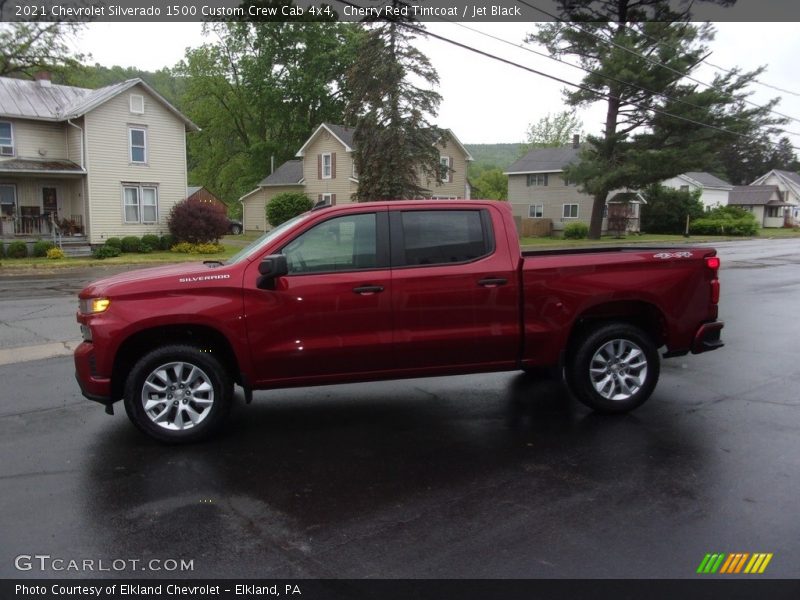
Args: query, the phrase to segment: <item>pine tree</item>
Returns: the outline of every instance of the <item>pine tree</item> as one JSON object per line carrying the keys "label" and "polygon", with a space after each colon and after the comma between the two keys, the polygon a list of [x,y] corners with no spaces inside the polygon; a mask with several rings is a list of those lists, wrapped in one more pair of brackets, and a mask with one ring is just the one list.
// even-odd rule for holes
{"label": "pine tree", "polygon": [[348,72],[347,83],[350,99],[346,112],[348,123],[354,126],[354,159],[359,181],[357,201],[418,198],[430,192],[419,181],[441,178],[438,144],[444,134],[427,119],[436,116],[441,97],[435,90],[421,88],[413,82],[420,80],[432,88],[440,79],[425,55],[412,46],[413,32],[403,24],[409,21],[393,20],[368,26],[357,59]]}
{"label": "pine tree", "polygon": [[[745,102],[745,87],[762,71],[742,72],[736,70],[717,77],[708,89],[687,78],[707,54],[707,42],[714,38],[711,25],[691,24],[690,5],[685,4],[677,11],[671,9],[669,0],[559,0],[560,17],[566,21],[543,25],[527,40],[542,43],[556,56],[575,55],[589,72],[575,91],[565,91],[567,105],[579,106],[599,101],[606,103],[605,129],[600,136],[590,136],[578,163],[566,169],[566,175],[594,198],[589,237],[600,238],[603,210],[609,192],[622,187],[640,188],[690,170],[696,171],[719,166],[718,150],[731,143],[785,121],[769,115],[777,100],[755,108]],[[728,6],[732,0],[708,0]]]}

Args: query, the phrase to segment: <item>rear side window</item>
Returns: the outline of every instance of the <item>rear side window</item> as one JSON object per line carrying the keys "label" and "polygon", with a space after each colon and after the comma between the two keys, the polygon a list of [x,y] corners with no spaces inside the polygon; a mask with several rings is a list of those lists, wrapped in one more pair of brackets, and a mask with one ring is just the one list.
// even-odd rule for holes
{"label": "rear side window", "polygon": [[403,211],[399,215],[403,241],[402,252],[396,254],[395,266],[417,266],[469,262],[490,254],[494,250],[488,214],[483,210],[421,210],[419,211]]}

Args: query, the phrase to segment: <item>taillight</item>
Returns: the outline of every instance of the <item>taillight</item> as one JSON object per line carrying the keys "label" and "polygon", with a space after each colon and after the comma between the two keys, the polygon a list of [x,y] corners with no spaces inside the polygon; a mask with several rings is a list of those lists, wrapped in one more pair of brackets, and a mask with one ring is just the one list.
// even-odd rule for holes
{"label": "taillight", "polygon": [[713,270],[718,270],[720,267],[720,261],[719,257],[712,256],[710,257],[706,257],[705,261],[707,267]]}
{"label": "taillight", "polygon": [[717,275],[721,263],[719,257],[715,256],[705,257],[706,266],[713,271],[713,278],[710,283],[710,301],[712,305],[718,304],[720,295],[720,284]]}

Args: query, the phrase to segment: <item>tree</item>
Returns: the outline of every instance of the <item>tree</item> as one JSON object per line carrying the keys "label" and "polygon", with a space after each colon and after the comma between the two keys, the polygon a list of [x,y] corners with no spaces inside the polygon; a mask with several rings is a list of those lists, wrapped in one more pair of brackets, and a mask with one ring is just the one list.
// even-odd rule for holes
{"label": "tree", "polygon": [[354,59],[359,32],[355,25],[338,23],[278,22],[250,23],[208,23],[206,32],[216,36],[216,41],[187,51],[185,58],[174,70],[176,75],[185,79],[185,89],[180,103],[181,109],[203,130],[188,136],[189,178],[217,191],[219,196],[230,203],[255,186],[265,175],[272,160],[277,164],[290,159],[319,124],[324,121],[341,122],[347,98],[344,74]]}
{"label": "tree", "polygon": [[202,202],[192,202],[184,200],[172,206],[168,220],[168,226],[170,233],[180,242],[187,242],[195,244],[215,242],[227,233],[229,223],[223,208],[214,204]]}
{"label": "tree", "polygon": [[[79,65],[84,56],[73,52],[67,43],[70,37],[80,25],[76,24],[63,24],[56,22],[15,22],[11,23],[0,23],[0,77],[23,77],[32,78],[38,71],[56,71]],[[0,0],[0,15],[5,8],[6,0]]]}
{"label": "tree", "polygon": [[311,209],[313,205],[312,201],[304,194],[300,192],[285,192],[275,196],[266,206],[266,216],[269,223],[274,227],[276,227],[292,218],[305,212]]}
{"label": "tree", "polygon": [[[686,79],[707,54],[706,42],[714,38],[711,25],[691,24],[691,3],[684,3],[675,11],[668,0],[559,0],[561,18],[570,21],[542,25],[528,40],[542,43],[555,56],[576,55],[587,73],[578,89],[564,92],[569,106],[580,106],[603,100],[606,105],[605,128],[600,136],[590,136],[577,164],[567,167],[565,175],[594,197],[589,237],[600,238],[603,211],[609,192],[622,188],[640,188],[690,170],[699,170],[720,164],[716,150],[732,142],[746,140],[756,131],[774,132],[773,126],[786,121],[769,116],[777,100],[758,108],[747,104],[745,88],[762,70],[743,72],[736,70],[717,76],[709,89]],[[727,6],[734,0],[707,0]]]}
{"label": "tree", "polygon": [[482,171],[478,178],[473,181],[473,197],[485,199],[504,200],[508,200],[508,177],[498,167]]}
{"label": "tree", "polygon": [[417,198],[429,191],[419,183],[420,174],[430,180],[438,180],[441,176],[438,145],[444,133],[428,121],[428,116],[435,117],[442,97],[432,89],[423,89],[416,82],[432,87],[439,83],[438,75],[426,56],[411,45],[412,35],[406,25],[408,21],[392,20],[369,26],[358,53],[358,58],[348,72],[347,83],[351,96],[346,112],[349,123],[354,124],[354,159],[359,178],[357,201],[385,199]]}
{"label": "tree", "polygon": [[768,169],[776,169],[792,171],[796,172],[800,170],[800,163],[797,158],[790,140],[786,137],[782,137],[777,144],[773,148],[768,164]]}
{"label": "tree", "polygon": [[665,187],[659,184],[652,184],[645,189],[643,195],[647,203],[641,207],[641,219],[640,228],[642,232],[660,234],[684,234],[687,216],[692,220],[702,217],[704,213],[704,208],[700,198],[700,191],[693,192],[683,191]]}
{"label": "tree", "polygon": [[549,113],[537,122],[529,124],[526,134],[526,143],[522,147],[523,153],[535,148],[564,146],[572,142],[574,133],[582,136],[583,123],[577,116],[576,112],[566,110],[553,115]]}

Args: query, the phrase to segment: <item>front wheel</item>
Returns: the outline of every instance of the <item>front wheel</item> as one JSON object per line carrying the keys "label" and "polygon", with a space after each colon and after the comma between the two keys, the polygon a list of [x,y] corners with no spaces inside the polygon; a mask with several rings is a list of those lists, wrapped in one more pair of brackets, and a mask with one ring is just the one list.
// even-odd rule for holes
{"label": "front wheel", "polygon": [[635,409],[646,401],[652,393],[659,378],[660,364],[657,348],[649,336],[639,328],[625,323],[607,323],[592,330],[580,340],[566,369],[567,382],[570,389],[580,402],[597,411],[608,413],[623,413]]}
{"label": "front wheel", "polygon": [[192,346],[174,345],[159,348],[147,354],[136,363],[126,381],[124,399],[125,409],[132,422],[142,431],[154,438],[167,443],[182,443],[198,441],[206,438],[216,431],[228,414],[232,400],[232,383],[229,375],[218,359],[211,354]]}

